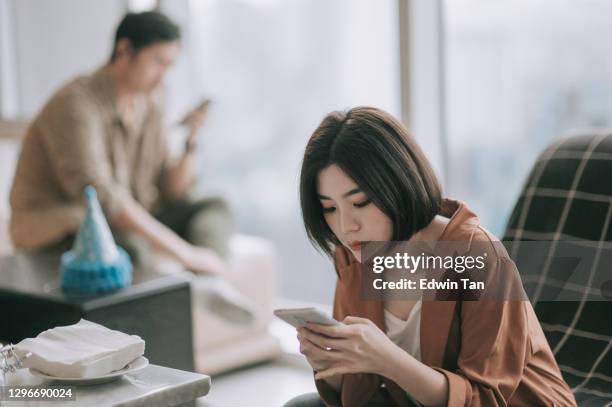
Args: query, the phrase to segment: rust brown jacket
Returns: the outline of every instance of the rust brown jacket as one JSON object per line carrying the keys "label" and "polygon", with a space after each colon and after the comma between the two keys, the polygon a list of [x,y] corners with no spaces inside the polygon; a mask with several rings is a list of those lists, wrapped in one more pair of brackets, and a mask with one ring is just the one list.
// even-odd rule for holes
{"label": "rust brown jacket", "polygon": [[[449,382],[448,406],[576,406],[574,396],[562,376],[532,307],[528,301],[423,301],[421,313],[421,330],[420,334],[421,362],[444,374]],[[357,261],[348,250],[341,247],[336,249],[335,264],[338,277],[335,293],[333,315],[338,321],[349,315],[368,318],[385,332],[383,300],[361,300],[361,269]],[[375,374],[344,374],[340,394],[322,380],[316,380],[316,386],[323,401],[328,406],[360,407],[373,398],[380,398],[383,391],[395,406],[413,406],[405,391],[392,381]],[[479,225],[478,218],[463,202],[445,199],[440,214],[450,219],[439,240],[464,242],[469,246],[470,242],[496,239]],[[516,267],[513,262],[507,257],[497,265]]]}

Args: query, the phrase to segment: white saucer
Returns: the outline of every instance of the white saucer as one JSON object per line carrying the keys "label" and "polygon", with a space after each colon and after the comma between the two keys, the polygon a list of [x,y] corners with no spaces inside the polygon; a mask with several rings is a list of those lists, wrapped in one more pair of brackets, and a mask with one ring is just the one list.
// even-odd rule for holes
{"label": "white saucer", "polygon": [[146,367],[149,363],[148,359],[143,356],[141,356],[131,362],[123,368],[106,374],[101,376],[86,378],[68,378],[51,376],[32,368],[29,369],[30,373],[35,376],[56,382],[74,385],[87,385],[105,383],[115,380],[128,373],[133,373]]}

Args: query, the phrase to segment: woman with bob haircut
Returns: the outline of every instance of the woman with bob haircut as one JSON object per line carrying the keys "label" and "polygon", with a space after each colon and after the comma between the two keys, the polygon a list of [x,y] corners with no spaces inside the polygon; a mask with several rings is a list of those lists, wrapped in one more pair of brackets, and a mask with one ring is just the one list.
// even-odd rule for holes
{"label": "woman with bob haircut", "polygon": [[[500,242],[480,225],[478,218],[463,202],[443,198],[440,185],[428,161],[413,138],[400,122],[384,111],[369,107],[358,107],[345,112],[332,112],[326,116],[308,141],[301,168],[300,195],[303,218],[307,234],[314,246],[333,258],[337,276],[333,316],[345,325],[327,326],[310,323],[297,331],[301,350],[314,370],[317,393],[301,395],[288,402],[285,407],[328,406],[358,407],[363,406],[576,406],[573,394],[564,380],[529,301],[484,301],[366,300],[361,297],[361,241],[486,242]],[[516,271],[514,264],[504,249],[495,260],[487,261],[487,272],[492,274]]]}

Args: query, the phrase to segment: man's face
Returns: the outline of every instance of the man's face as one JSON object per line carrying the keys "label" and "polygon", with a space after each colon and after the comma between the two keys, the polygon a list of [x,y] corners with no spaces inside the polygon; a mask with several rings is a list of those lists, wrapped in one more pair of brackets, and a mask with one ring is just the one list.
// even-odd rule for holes
{"label": "man's face", "polygon": [[126,78],[127,84],[135,91],[149,93],[156,89],[161,83],[166,72],[176,59],[180,48],[178,40],[171,42],[159,42],[143,48],[134,53],[130,53],[127,61]]}

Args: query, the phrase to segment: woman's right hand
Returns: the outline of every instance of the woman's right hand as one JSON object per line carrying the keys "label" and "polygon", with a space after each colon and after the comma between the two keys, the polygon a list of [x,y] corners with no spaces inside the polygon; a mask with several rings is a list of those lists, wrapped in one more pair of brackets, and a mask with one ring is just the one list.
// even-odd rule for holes
{"label": "woman's right hand", "polygon": [[[306,359],[315,372],[328,368],[328,364],[324,361],[318,360],[312,351],[315,347],[320,348],[309,340],[304,337],[301,333],[304,328],[298,328],[297,330],[298,332],[297,337],[300,343],[300,351],[306,358]],[[321,380],[326,381],[336,392],[340,391],[342,379],[342,375],[334,375]],[[314,352],[315,354],[318,352]]]}
{"label": "woman's right hand", "polygon": [[300,348],[299,350],[306,358],[308,362],[315,371],[322,370],[326,369],[327,367],[323,361],[317,360],[312,351],[312,349],[319,347],[304,337],[301,333],[304,328],[297,328],[297,338],[300,344]]}

